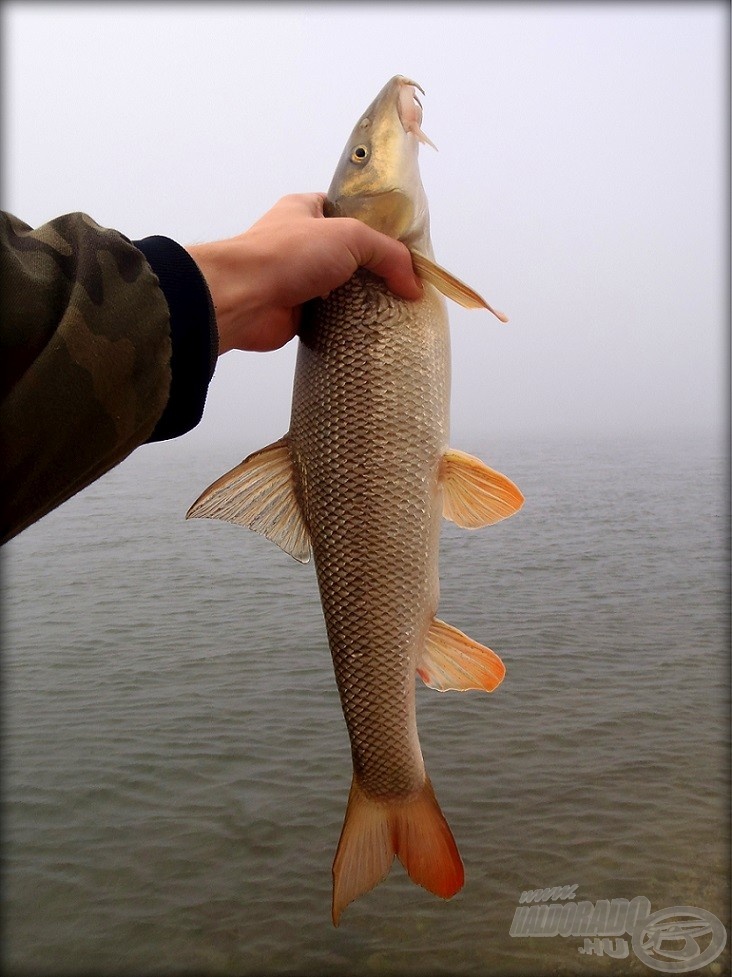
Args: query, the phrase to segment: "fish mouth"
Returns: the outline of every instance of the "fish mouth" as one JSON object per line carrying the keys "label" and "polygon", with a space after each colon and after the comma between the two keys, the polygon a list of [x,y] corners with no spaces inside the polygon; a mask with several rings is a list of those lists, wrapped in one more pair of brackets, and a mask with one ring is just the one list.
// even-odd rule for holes
{"label": "fish mouth", "polygon": [[397,113],[402,126],[405,132],[413,134],[419,142],[428,145],[437,150],[436,146],[422,130],[421,126],[423,115],[423,107],[415,92],[415,88],[425,95],[424,89],[417,82],[398,75],[397,80],[400,86],[397,96],[396,103]]}
{"label": "fish mouth", "polygon": [[415,81],[404,76],[398,76],[401,84],[405,86],[410,86],[415,88],[419,90],[423,95],[427,95],[420,84]]}

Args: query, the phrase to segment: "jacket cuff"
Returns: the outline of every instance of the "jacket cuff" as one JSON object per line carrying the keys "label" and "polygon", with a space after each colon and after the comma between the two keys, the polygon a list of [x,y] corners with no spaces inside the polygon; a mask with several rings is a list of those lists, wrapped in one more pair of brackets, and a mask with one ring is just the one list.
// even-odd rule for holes
{"label": "jacket cuff", "polygon": [[169,238],[156,235],[132,242],[144,255],[156,276],[169,308],[172,351],[171,360],[171,383],[167,404],[147,443],[174,438],[185,434],[197,425],[202,417],[209,384],[214,372],[218,355],[218,335],[214,308],[208,287],[195,261],[184,248]]}

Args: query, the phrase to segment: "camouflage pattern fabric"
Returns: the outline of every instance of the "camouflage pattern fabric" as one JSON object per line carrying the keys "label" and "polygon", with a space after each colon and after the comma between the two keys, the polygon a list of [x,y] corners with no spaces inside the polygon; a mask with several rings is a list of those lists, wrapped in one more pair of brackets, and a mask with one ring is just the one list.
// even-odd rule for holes
{"label": "camouflage pattern fabric", "polygon": [[150,436],[169,399],[171,349],[169,309],[158,280],[141,252],[118,231],[104,229],[83,213],[64,215],[34,229],[9,214],[0,214],[0,507],[0,543],[7,540],[113,467]]}

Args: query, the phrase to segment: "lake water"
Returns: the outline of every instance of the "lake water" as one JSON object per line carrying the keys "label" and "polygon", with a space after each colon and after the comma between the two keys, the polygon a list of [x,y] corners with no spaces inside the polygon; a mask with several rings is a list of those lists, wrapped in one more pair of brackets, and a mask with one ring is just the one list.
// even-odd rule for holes
{"label": "lake water", "polygon": [[[502,654],[507,678],[495,694],[418,692],[418,718],[427,767],[466,864],[466,885],[447,903],[410,883],[397,863],[385,882],[346,909],[337,930],[330,923],[331,867],[351,780],[350,754],[331,667],[313,568],[298,565],[269,542],[237,526],[182,518],[202,488],[260,444],[186,448],[185,443],[141,448],[125,463],[5,547],[3,561],[3,963],[7,975],[458,975],[654,974],[632,950],[622,959],[584,952],[581,936],[511,936],[512,921],[524,890],[575,885],[575,900],[649,899],[653,911],[682,905],[708,910],[729,927],[729,532],[724,445],[709,440],[536,440],[454,445],[479,455],[517,481],[527,499],[524,511],[495,527],[472,533],[444,524],[440,616]],[[702,973],[728,973],[730,944]]]}

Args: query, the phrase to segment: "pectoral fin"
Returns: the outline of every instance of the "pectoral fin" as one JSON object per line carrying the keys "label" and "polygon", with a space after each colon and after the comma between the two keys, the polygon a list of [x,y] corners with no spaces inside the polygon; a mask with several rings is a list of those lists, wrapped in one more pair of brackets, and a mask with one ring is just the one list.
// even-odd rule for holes
{"label": "pectoral fin", "polygon": [[479,644],[457,629],[436,618],[430,626],[423,655],[417,670],[426,685],[440,691],[478,689],[491,692],[500,684],[505,674],[505,667],[498,655],[490,649]]}
{"label": "pectoral fin", "polygon": [[302,563],[309,562],[311,552],[309,535],[295,491],[296,477],[287,436],[248,457],[239,465],[213,483],[189,509],[186,518],[210,518],[223,520],[252,529],[274,542],[295,559]]}
{"label": "pectoral fin", "polygon": [[493,524],[517,512],[523,506],[524,498],[518,487],[505,476],[487,466],[480,460],[466,453],[453,449],[448,449],[442,458],[441,479],[444,491],[443,516],[464,528],[477,528]]}
{"label": "pectoral fin", "polygon": [[508,317],[503,313],[494,309],[475,291],[439,265],[419,252],[411,250],[412,258],[414,268],[419,277],[431,284],[447,297],[466,308],[485,308],[493,314],[502,322],[509,322]]}

